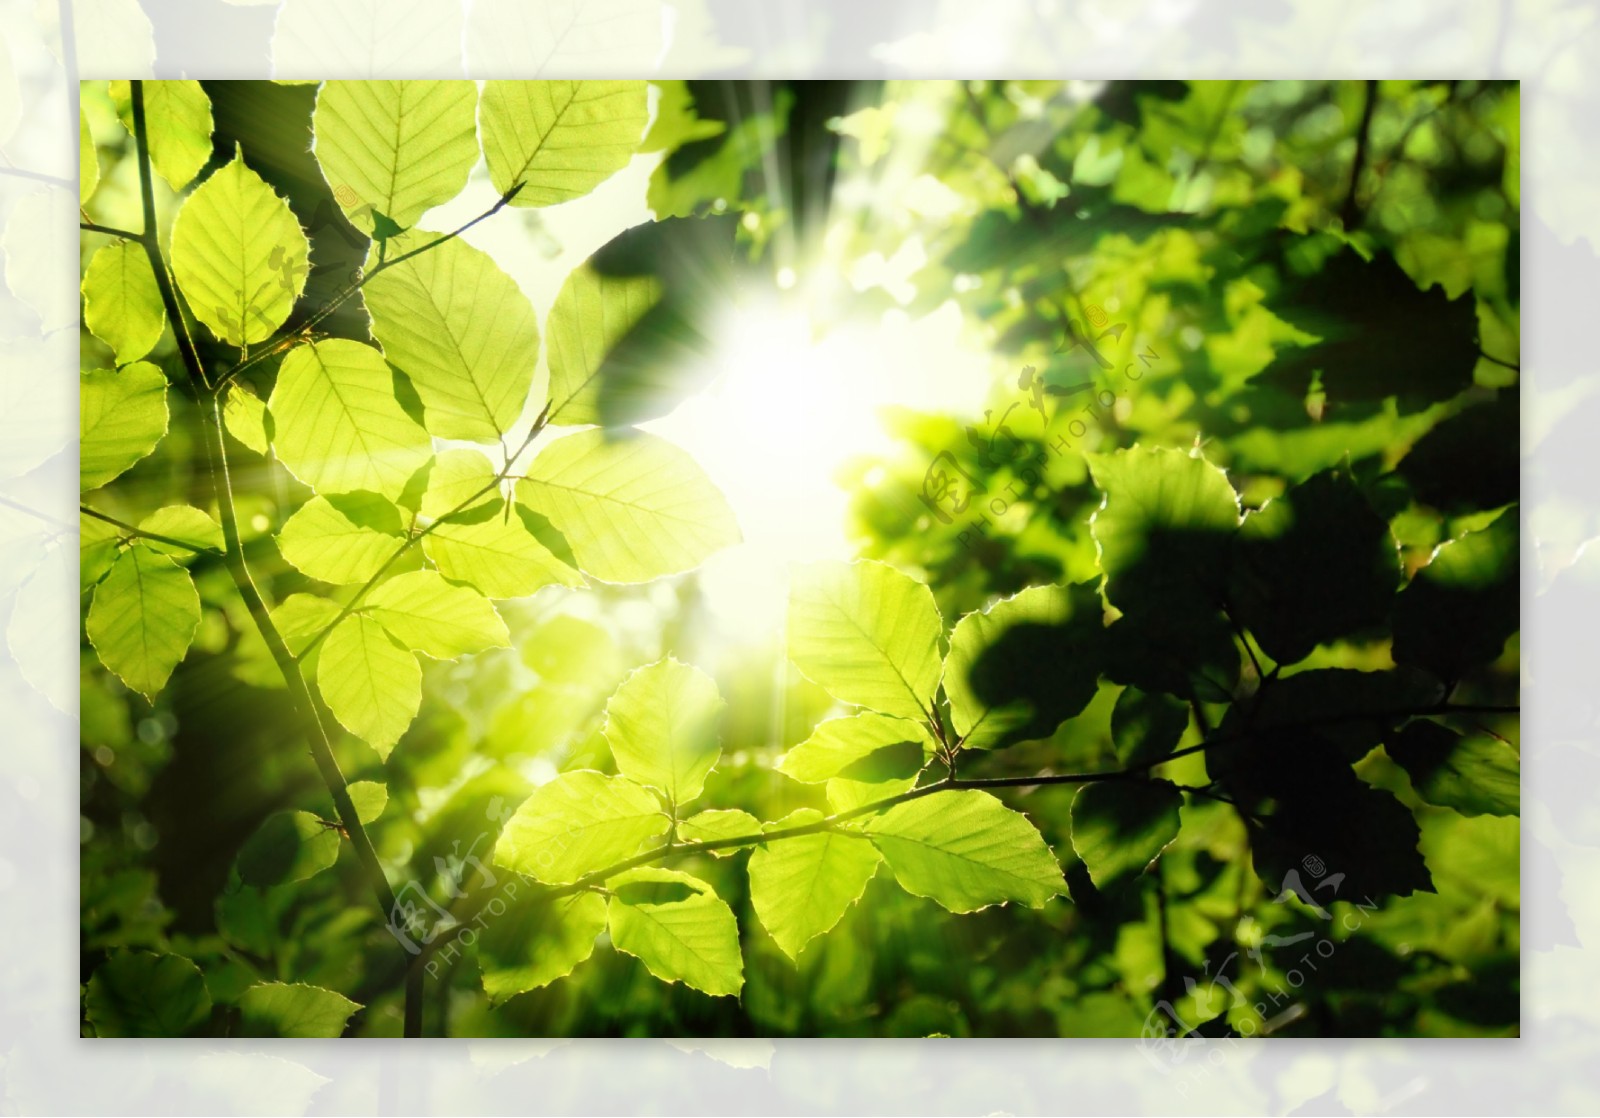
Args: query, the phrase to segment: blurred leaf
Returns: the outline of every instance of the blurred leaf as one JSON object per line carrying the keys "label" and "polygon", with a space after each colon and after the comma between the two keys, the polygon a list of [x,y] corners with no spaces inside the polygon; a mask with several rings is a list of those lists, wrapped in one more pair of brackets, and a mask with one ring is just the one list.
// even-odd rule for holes
{"label": "blurred leaf", "polygon": [[239,850],[236,863],[240,879],[247,886],[263,888],[305,880],[334,865],[338,857],[341,839],[338,831],[309,812],[278,812],[268,817]]}
{"label": "blurred leaf", "polygon": [[1459,678],[1467,670],[1498,658],[1506,641],[1520,626],[1520,573],[1518,507],[1513,506],[1482,530],[1470,532],[1439,547],[1427,566],[1418,571],[1400,594],[1394,610],[1394,661],[1426,668],[1448,682]]}
{"label": "blurred leaf", "polygon": [[1125,767],[1148,765],[1170,754],[1175,748],[1189,724],[1190,709],[1183,701],[1161,693],[1147,693],[1130,685],[1119,695],[1112,714],[1112,737],[1117,756]]}
{"label": "blurred leaf", "polygon": [[483,989],[495,1006],[518,994],[540,988],[570,974],[592,954],[597,937],[606,930],[607,900],[596,892],[586,892],[553,900],[537,893],[510,901],[505,912],[488,921],[477,942]]}
{"label": "blurred leaf", "polygon": [[1473,404],[1438,424],[1421,437],[1396,467],[1396,471],[1409,482],[1419,501],[1452,515],[1497,508],[1518,501],[1521,468],[1520,396],[1514,388],[1501,391],[1494,400]]}
{"label": "blurred leaf", "polygon": [[121,950],[113,952],[88,981],[85,997],[85,1015],[99,1037],[178,1037],[194,1035],[209,1018],[212,1002],[200,970],[188,959],[180,955]]}

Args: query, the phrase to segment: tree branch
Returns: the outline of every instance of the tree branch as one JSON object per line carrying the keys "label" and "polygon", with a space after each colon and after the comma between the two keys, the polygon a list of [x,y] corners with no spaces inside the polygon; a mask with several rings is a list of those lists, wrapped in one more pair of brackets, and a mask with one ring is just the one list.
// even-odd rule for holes
{"label": "tree branch", "polygon": [[[397,899],[352,801],[313,695],[275,623],[249,571],[240,540],[224,441],[221,396],[209,390],[198,354],[183,325],[176,289],[162,259],[157,239],[142,86],[141,80],[130,83],[145,225],[141,239],[150,257],[155,277],[180,343],[178,347],[192,379],[210,395],[210,408],[201,407],[201,428],[213,498],[217,503],[226,549],[223,557],[231,577],[285,681],[309,748],[369,883],[382,908],[385,921],[392,921]],[[406,983],[405,1036],[421,1036],[421,986]]]}
{"label": "tree branch", "polygon": [[1366,163],[1370,137],[1371,124],[1379,96],[1379,81],[1369,79],[1366,83],[1366,99],[1357,132],[1357,145],[1350,176],[1350,183],[1340,215],[1345,232],[1353,232],[1360,223],[1363,214],[1357,197],[1361,174]]}

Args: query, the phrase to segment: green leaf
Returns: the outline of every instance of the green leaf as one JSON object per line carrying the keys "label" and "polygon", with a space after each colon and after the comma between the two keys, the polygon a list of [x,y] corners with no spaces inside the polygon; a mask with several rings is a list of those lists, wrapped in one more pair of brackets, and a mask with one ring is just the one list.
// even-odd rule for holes
{"label": "green leaf", "polygon": [[806,676],[840,701],[918,721],[929,718],[941,675],[940,640],[944,629],[930,589],[881,562],[864,561],[853,563],[828,562],[796,566],[792,572],[788,611],[789,657]]}
{"label": "green leaf", "polygon": [[524,598],[546,585],[581,586],[584,582],[579,574],[549,551],[531,532],[518,512],[497,497],[492,505],[476,508],[459,519],[439,523],[423,540],[424,551],[446,578],[471,585],[490,599]]}
{"label": "green leaf", "polygon": [[[211,158],[213,121],[210,102],[200,83],[194,80],[145,80],[142,85],[151,164],[177,193],[191,182]],[[111,81],[110,96],[119,118],[132,136],[134,132],[130,81]]]}
{"label": "green leaf", "polygon": [[235,159],[214,173],[184,201],[172,223],[170,267],[195,316],[223,341],[236,347],[266,340],[285,322],[305,285],[310,245],[286,202],[236,155]]}
{"label": "green leaf", "polygon": [[[884,779],[896,779],[915,775],[933,748],[931,733],[925,723],[868,712],[822,721],[810,736],[787,751],[778,764],[779,771],[802,783],[820,783],[848,772],[859,777],[864,767],[871,767],[874,761],[891,763],[889,771],[881,774]],[[910,767],[909,774],[900,769]]]}
{"label": "green leaf", "polygon": [[271,618],[292,653],[299,655],[312,638],[333,622],[341,611],[341,605],[329,599],[315,594],[299,593],[290,595],[271,610]]}
{"label": "green leaf", "polygon": [[122,531],[107,522],[80,512],[80,588],[86,591],[95,585],[110,569],[121,550]]}
{"label": "green leaf", "polygon": [[[551,423],[571,425],[605,424],[612,415],[609,395],[618,388],[640,390],[631,382],[652,376],[656,368],[651,362],[636,362],[625,371],[607,365],[614,351],[660,301],[664,290],[658,277],[647,275],[608,276],[586,263],[569,274],[548,317]],[[650,408],[655,414],[629,414],[624,422],[639,422],[666,413]]]}
{"label": "green leaf", "polygon": [[[608,904],[608,925],[615,948],[640,959],[653,976],[670,983],[680,981],[711,996],[737,995],[744,984],[737,925],[733,912],[706,883],[679,871],[641,867],[614,877],[607,884],[614,894]],[[686,888],[690,896],[664,903],[631,903],[625,898],[628,886],[652,883],[676,885]]]}
{"label": "green leaf", "polygon": [[487,922],[478,941],[478,955],[483,986],[492,1006],[514,996],[541,987],[566,976],[591,956],[597,937],[605,930],[607,919],[606,899],[596,892],[586,892],[553,900],[536,894],[512,900],[504,913]]}
{"label": "green leaf", "polygon": [[517,484],[517,500],[545,517],[564,535],[581,570],[594,577],[612,583],[637,583],[688,570],[741,539],[736,520],[725,499],[688,454],[657,436],[630,430],[590,430],[554,441],[532,462],[527,478]]}
{"label": "green leaf", "polygon": [[1386,741],[1386,753],[1406,771],[1417,794],[1427,803],[1456,810],[1463,815],[1517,816],[1520,812],[1520,756],[1510,745],[1487,734],[1462,735],[1432,720],[1419,719],[1409,723]]}
{"label": "green leaf", "polygon": [[1451,299],[1442,288],[1422,291],[1387,251],[1367,262],[1352,248],[1345,248],[1322,262],[1319,268],[1267,303],[1272,312],[1301,330],[1318,336],[1318,342],[1301,347],[1280,346],[1271,366],[1258,375],[1256,383],[1278,387],[1302,399],[1317,376],[1329,402],[1368,401],[1399,395],[1403,411],[1415,411],[1433,402],[1447,399],[1472,386],[1478,356],[1475,300],[1470,294]]}
{"label": "green leaf", "polygon": [[1063,891],[1064,881],[1060,866],[1032,822],[985,792],[975,790],[942,791],[897,805],[867,821],[865,828],[902,887],[914,895],[928,897],[954,913],[972,912],[993,904],[1016,901],[1037,909]]}
{"label": "green leaf", "polygon": [[81,285],[84,298],[83,324],[114,351],[118,363],[123,364],[144,357],[158,342],[165,328],[165,311],[147,253],[142,245],[132,241],[119,241],[99,249],[90,261]]}
{"label": "green leaf", "polygon": [[661,790],[672,804],[685,804],[698,796],[721,751],[717,727],[724,705],[714,681],[701,670],[669,657],[634,671],[608,701],[603,732],[623,776]]}
{"label": "green leaf", "polygon": [[[794,960],[809,941],[833,928],[851,905],[860,898],[882,857],[872,843],[859,833],[826,831],[815,834],[774,840],[757,847],[749,862],[751,904],[763,925],[785,955]],[[803,808],[769,827],[774,830],[811,824],[823,818],[821,812]]]}
{"label": "green leaf", "polygon": [[436,659],[449,660],[495,647],[510,647],[510,633],[490,602],[468,587],[451,584],[435,571],[422,570],[400,574],[378,586],[367,598],[367,613],[405,647]]}
{"label": "green leaf", "polygon": [[228,386],[223,409],[223,417],[226,428],[239,442],[259,454],[266,455],[270,450],[270,442],[266,428],[266,405],[256,394],[239,382]]}
{"label": "green leaf", "polygon": [[395,395],[392,371],[375,348],[343,339],[330,339],[293,348],[284,359],[267,405],[274,424],[274,451],[281,462],[298,478],[322,494],[370,491],[396,500],[404,490],[412,475],[428,461],[432,447],[428,433],[405,413]]}
{"label": "green leaf", "polygon": [[[225,542],[221,526],[207,512],[189,505],[170,505],[157,510],[142,520],[138,526],[141,531],[160,535],[194,545],[194,549],[208,549],[220,555],[225,549]],[[177,547],[152,539],[140,539],[139,544],[162,554],[184,561],[192,559],[196,551]]]}
{"label": "green leaf", "polygon": [[653,794],[633,781],[586,770],[564,773],[535,789],[506,825],[496,848],[496,861],[511,870],[550,884],[567,884],[636,853],[645,840],[666,833],[671,821]]}
{"label": "green leaf", "polygon": [[1170,754],[1176,747],[1189,723],[1190,709],[1187,703],[1168,694],[1148,693],[1130,685],[1119,695],[1112,713],[1111,728],[1113,743],[1118,759],[1127,767],[1150,764]]}
{"label": "green leaf", "polygon": [[278,812],[268,817],[242,846],[237,857],[236,866],[241,881],[246,885],[263,888],[305,880],[333,866],[337,861],[341,839],[337,829],[326,825],[316,816],[304,811]]}
{"label": "green leaf", "polygon": [[453,513],[463,513],[497,502],[498,481],[497,472],[487,457],[478,450],[455,448],[440,452],[434,459],[429,472],[420,507],[421,514],[432,521]]}
{"label": "green leaf", "polygon": [[86,116],[80,104],[79,117],[80,122],[79,153],[79,178],[80,204],[86,203],[94,193],[99,181],[100,173],[97,147],[90,132]]}
{"label": "green leaf", "polygon": [[[423,404],[427,429],[436,437],[494,443],[517,421],[527,401],[538,357],[539,331],[531,304],[513,279],[500,269],[489,255],[458,238],[395,265],[377,271],[375,249],[367,264],[372,276],[361,290],[372,319],[372,330],[387,359],[411,380]],[[390,240],[386,251],[392,255],[408,252],[438,236],[418,230]]]}
{"label": "green leaf", "polygon": [[519,183],[524,185],[512,203],[519,206],[546,206],[580,197],[627,164],[641,140],[647,120],[647,83],[640,81],[487,81],[483,89],[480,113],[483,148],[493,185],[502,196]]}
{"label": "green leaf", "polygon": [[96,970],[88,984],[85,996],[85,1015],[98,1037],[180,1037],[194,1034],[210,1018],[211,1000],[202,974],[193,962],[183,956],[117,949]]}
{"label": "green leaf", "polygon": [[102,663],[132,689],[153,700],[187,651],[201,620],[200,600],[188,572],[172,560],[141,546],[124,550],[95,590],[86,620],[86,632]]}
{"label": "green leaf", "polygon": [[241,1016],[237,1035],[243,1037],[335,1038],[341,1036],[349,1019],[361,1006],[336,992],[311,985],[274,982],[254,985],[244,991],[238,1002]]}
{"label": "green leaf", "polygon": [[390,502],[372,493],[312,497],[285,522],[276,539],[285,560],[309,577],[336,585],[365,582],[382,570],[405,540],[399,510]]}
{"label": "green leaf", "polygon": [[118,371],[94,370],[80,375],[80,490],[87,491],[104,486],[150,453],[165,435],[168,425],[167,379],[157,366],[139,361]]}
{"label": "green leaf", "polygon": [[1178,835],[1183,794],[1170,782],[1103,781],[1082,785],[1073,799],[1071,814],[1072,843],[1096,887],[1103,888],[1121,875],[1143,871]]}
{"label": "green leaf", "polygon": [[1498,508],[1518,501],[1521,472],[1521,414],[1518,387],[1503,389],[1495,399],[1473,404],[1433,427],[1420,437],[1394,469],[1409,483],[1419,501],[1453,515]]}
{"label": "green leaf", "polygon": [[[761,824],[752,814],[739,809],[713,809],[699,812],[678,824],[677,833],[679,840],[685,842],[712,842],[729,839],[746,837],[760,833]],[[729,857],[739,852],[740,847],[730,846],[708,851],[713,857]]]}
{"label": "green leaf", "polygon": [[370,824],[380,817],[387,805],[388,799],[388,790],[383,782],[364,780],[350,783],[347,788],[358,818],[364,824]]}
{"label": "green leaf", "polygon": [[1222,602],[1232,539],[1240,519],[1238,498],[1223,472],[1205,460],[1175,449],[1135,447],[1090,459],[1091,473],[1106,499],[1090,521],[1106,583],[1106,598],[1127,615],[1145,619],[1172,617],[1163,628],[1178,628],[1192,616],[1213,614]]}
{"label": "green leaf", "polygon": [[1456,680],[1467,670],[1497,659],[1507,639],[1520,628],[1520,571],[1518,507],[1514,505],[1482,530],[1467,533],[1438,547],[1428,565],[1417,572],[1395,601],[1393,655],[1395,662],[1423,667],[1445,680]]}
{"label": "green leaf", "polygon": [[953,629],[943,677],[954,729],[968,748],[995,748],[1021,741],[1050,737],[1062,722],[1080,713],[1097,692],[1103,608],[1093,586],[1036,586],[962,618]]}
{"label": "green leaf", "polygon": [[399,646],[375,620],[354,614],[337,624],[321,647],[317,673],[318,684],[327,705],[341,725],[366,742],[385,759],[417,714],[421,698],[421,670],[413,654]]}
{"label": "green leaf", "polygon": [[1237,537],[1229,596],[1234,618],[1254,635],[1264,652],[1279,664],[1293,664],[1305,658],[1320,644],[1384,624],[1400,580],[1398,548],[1385,520],[1377,514],[1347,475],[1325,470],[1247,515]]}
{"label": "green leaf", "polygon": [[368,232],[374,231],[374,212],[383,213],[404,229],[413,226],[424,212],[455,197],[461,191],[478,156],[475,117],[478,89],[470,81],[325,81],[318,92],[313,117],[313,152],[336,201],[354,226]]}

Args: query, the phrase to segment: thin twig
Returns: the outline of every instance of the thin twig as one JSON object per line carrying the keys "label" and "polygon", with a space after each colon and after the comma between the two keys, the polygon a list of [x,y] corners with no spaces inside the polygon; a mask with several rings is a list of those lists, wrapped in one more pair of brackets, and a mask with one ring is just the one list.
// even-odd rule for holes
{"label": "thin twig", "polygon": [[80,221],[80,229],[92,232],[100,233],[134,241],[143,241],[141,235],[128,231],[88,221]]}
{"label": "thin twig", "polygon": [[1361,175],[1366,163],[1370,138],[1371,124],[1379,97],[1379,81],[1369,79],[1366,83],[1366,99],[1357,131],[1357,145],[1350,177],[1350,183],[1340,215],[1346,233],[1354,231],[1361,221],[1362,213],[1358,198],[1358,191]]}

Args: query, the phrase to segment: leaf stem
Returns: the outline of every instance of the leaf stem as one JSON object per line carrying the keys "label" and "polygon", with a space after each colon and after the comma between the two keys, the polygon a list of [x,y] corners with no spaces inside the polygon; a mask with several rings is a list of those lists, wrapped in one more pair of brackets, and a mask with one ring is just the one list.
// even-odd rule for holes
{"label": "leaf stem", "polygon": [[103,225],[82,219],[79,229],[104,234],[138,242],[144,241],[142,235],[114,227]]}
{"label": "leaf stem", "polygon": [[[274,622],[245,562],[232,494],[223,429],[221,396],[209,390],[196,349],[183,324],[176,290],[160,251],[156,231],[142,86],[142,81],[130,82],[145,226],[141,240],[151,258],[153,271],[179,340],[179,349],[191,378],[210,395],[210,407],[201,407],[201,429],[213,497],[217,503],[226,549],[223,556],[227,569],[286,684],[307,743],[369,883],[380,904],[386,922],[393,919],[397,899],[348,792],[348,786],[333,751],[332,742],[314,696]],[[421,1036],[422,985],[406,982],[404,1032],[407,1037]]]}

